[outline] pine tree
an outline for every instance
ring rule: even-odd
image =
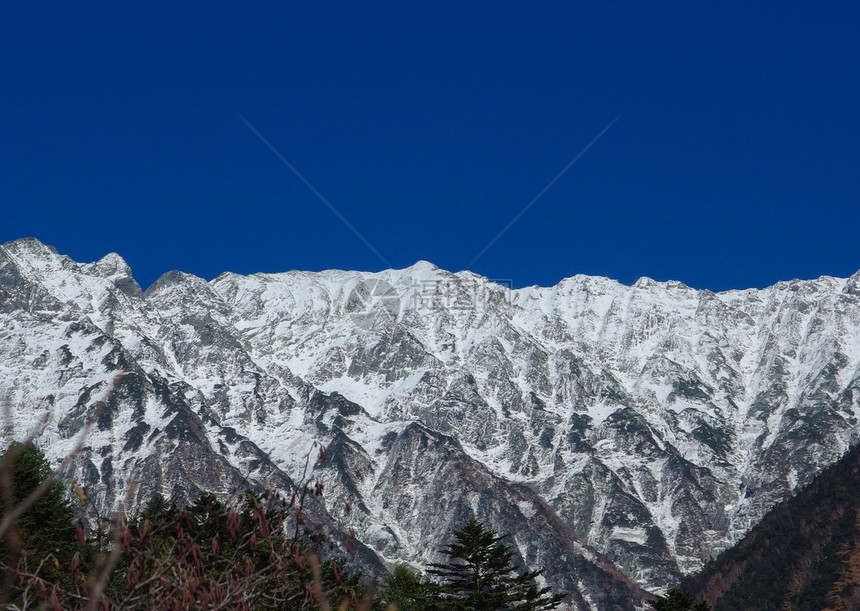
[[[507,536],[486,528],[479,521],[472,519],[454,533],[455,541],[441,550],[451,560],[446,564],[432,564],[429,573],[441,579],[441,598],[447,609],[478,611],[540,611],[552,609],[558,606],[564,598],[564,594],[552,595],[549,588],[539,588],[535,580],[543,571],[525,571],[517,574],[513,563],[514,551],[503,542]]]
[[[650,602],[651,606],[658,611],[711,611],[711,606],[706,602],[700,602],[696,603],[692,597],[682,590],[678,588],[671,588],[665,596],[658,596],[656,600]]]
[[[53,485],[25,512],[16,525],[20,531],[26,531],[28,535],[27,540],[35,546],[51,548],[58,541],[74,541],[73,509],[64,495],[63,485],[56,480]],[[32,443],[22,444],[14,441],[0,460],[0,464],[11,470],[11,508],[19,504],[53,474],[44,453]],[[0,495],[0,511],[6,511],[5,495]]]
[[[377,594],[374,608],[381,611],[389,608],[391,604],[396,603],[398,611],[427,611],[438,604],[438,587],[420,574],[402,565],[397,565],[385,581]]]
[[[0,561],[7,570],[7,576],[18,567],[27,566],[29,571],[35,571],[40,565],[39,576],[49,581],[68,582],[68,573],[60,568],[68,563],[74,554],[85,550],[75,537],[74,516],[71,506],[65,497],[62,484],[56,481],[15,521],[14,526],[0,542]],[[43,452],[32,443],[22,444],[14,441],[0,459],[0,516],[4,516],[17,507],[46,480],[53,474]],[[7,581],[3,589],[6,597],[12,596],[10,585]]]

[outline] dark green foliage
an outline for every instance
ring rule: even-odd
[[[535,580],[540,575],[541,571],[524,571],[516,574],[513,562],[514,553],[511,548],[503,543],[507,535],[499,535],[473,518],[453,534],[456,540],[441,550],[450,558],[448,564],[432,564],[429,572],[441,581],[441,599],[444,609],[478,611],[538,611],[552,609],[560,604],[565,595],[552,595],[549,588],[538,588]]]
[[[25,534],[29,545],[35,549],[52,549],[56,542],[74,541],[73,511],[69,503],[65,498],[62,484],[56,480],[39,499],[17,521],[17,529]],[[11,496],[5,490],[0,497],[0,512],[5,513],[7,509],[18,505],[52,475],[52,471],[42,451],[31,443],[25,444],[14,442],[0,459],[3,470],[8,469],[11,477]]]
[[[656,600],[650,602],[651,606],[658,611],[710,611],[712,607],[706,602],[696,602],[692,597],[682,590],[678,588],[671,588],[665,596],[658,596]]]
[[[387,609],[391,604],[396,603],[398,611],[425,611],[439,604],[439,588],[433,583],[419,573],[413,571],[402,565],[397,565],[385,581],[377,594],[374,609],[380,611]]]
[[[15,567],[22,567],[46,580],[63,585],[71,584],[67,571],[63,568],[77,554],[89,559],[92,555],[88,547],[76,540],[72,508],[65,498],[62,484],[55,480],[16,521],[0,542],[0,562],[7,571],[3,589],[4,602],[15,599],[21,591],[12,579]],[[0,516],[4,516],[18,507],[52,475],[52,471],[42,451],[31,443],[24,444],[13,442],[0,459]]]

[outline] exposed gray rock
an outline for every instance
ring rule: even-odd
[[[329,462],[308,461],[309,476],[326,484],[326,510],[387,560],[420,564],[431,560],[448,533],[473,514],[511,535],[523,561],[547,568],[551,584],[571,590],[582,608],[613,608],[596,584],[619,579],[608,560],[646,587],[664,587],[740,537],[775,504],[805,484],[857,441],[860,412],[860,278],[781,282],[768,289],[714,293],[643,279],[628,288],[608,279],[576,276],[551,287],[510,290],[467,272],[451,274],[426,263],[376,274],[337,271],[244,276],[225,274],[210,282],[179,272],[168,272],[142,295],[118,255],[81,265],[31,239],[0,247],[0,391],[15,408],[10,425],[20,437],[47,412],[49,419],[38,439],[53,460],[67,455],[97,401],[106,401],[71,477],[93,486],[104,508],[116,505],[132,490],[133,503],[157,493],[193,496],[201,489],[225,495],[244,483],[287,488],[302,477],[313,442],[329,446]],[[360,288],[377,279],[388,287],[380,304]],[[128,373],[112,396],[106,394],[116,372]]]

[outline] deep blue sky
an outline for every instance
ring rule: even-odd
[[[463,269],[619,113],[614,126],[471,267],[477,273],[522,285],[548,285],[577,273],[605,275],[629,284],[642,275],[717,290],[762,286],[784,279],[850,275],[860,268],[860,4],[847,2],[800,6],[792,3],[429,2],[398,2],[289,2],[125,3],[17,2],[0,7],[0,242],[33,235],[80,261],[92,261],[113,250],[125,258],[144,287],[172,268],[211,278],[226,270],[244,273],[335,268],[373,270],[387,268],[244,124],[243,116],[396,268],[423,258],[452,271]]]

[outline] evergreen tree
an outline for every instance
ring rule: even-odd
[[[540,611],[552,609],[558,606],[564,598],[564,594],[552,595],[549,588],[539,588],[535,580],[543,571],[526,571],[516,574],[513,562],[514,552],[502,542],[506,537],[486,528],[479,521],[472,519],[454,533],[456,541],[440,550],[450,558],[448,564],[432,564],[429,572],[441,580],[441,598],[447,609],[478,611]]]
[[[87,548],[77,541],[73,522],[74,516],[71,506],[65,497],[63,485],[56,480],[15,522],[14,526],[0,542],[0,562],[7,570],[7,577],[18,567],[25,567],[32,572],[38,571],[39,576],[49,581],[65,584],[69,582],[68,572],[60,568],[66,565],[77,552],[88,557]],[[23,444],[14,441],[0,459],[0,516],[5,516],[17,507],[46,480],[52,475],[52,470],[42,451],[32,443]],[[7,580],[3,591],[7,598],[14,597],[16,591]]]
[[[63,485],[56,480],[51,487],[23,514],[16,524],[17,529],[26,535],[29,546],[49,549],[57,542],[74,541],[73,510],[64,495]],[[3,469],[9,469],[11,489],[0,494],[0,510],[4,513],[18,505],[52,475],[52,471],[43,452],[32,443],[22,444],[14,441],[0,460]]]
[[[711,606],[706,602],[702,602],[696,603],[692,597],[682,590],[678,588],[671,588],[665,596],[658,596],[656,600],[650,602],[651,606],[658,611],[711,611]]]
[[[388,609],[392,603],[396,603],[398,611],[426,611],[438,604],[438,587],[420,574],[402,565],[397,565],[385,581],[377,594],[374,609],[381,610]]]

